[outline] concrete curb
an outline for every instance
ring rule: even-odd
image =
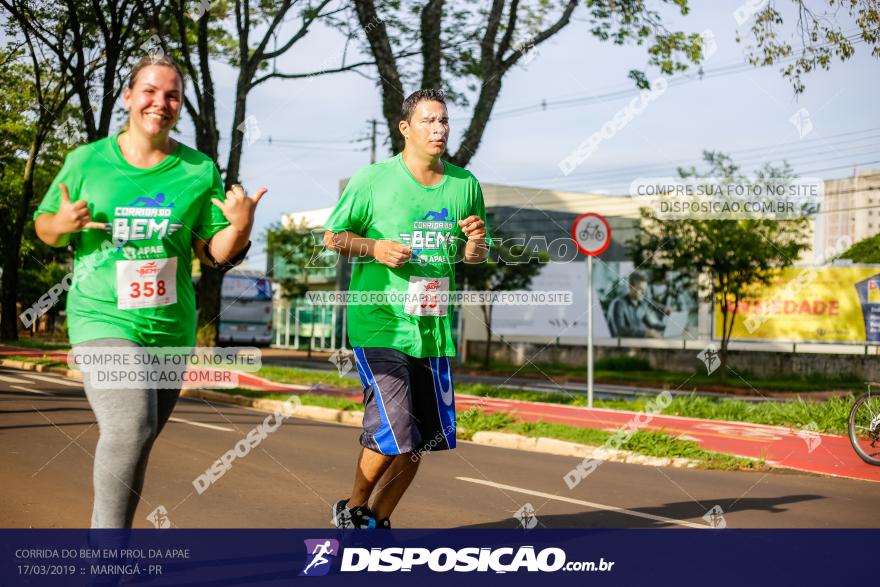
[[[483,431],[474,433],[471,441],[478,444],[557,455],[643,465],[659,467],[694,468],[699,466],[700,462],[685,458],[655,457],[635,454],[630,451],[585,445],[577,443],[544,437],[532,437],[511,433]]]
[[[50,366],[29,362],[7,359],[0,359],[0,366],[22,370],[39,372],[44,373],[54,373],[74,380],[82,381],[82,373],[77,370],[69,369],[62,367]]]

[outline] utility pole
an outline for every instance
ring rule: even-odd
[[[372,164],[376,162],[376,149],[377,127],[377,120],[372,118],[371,123],[372,132],[371,130],[371,150],[370,163]]]

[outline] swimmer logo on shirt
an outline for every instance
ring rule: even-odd
[[[456,225],[456,219],[450,215],[448,209],[444,207],[439,211],[428,211],[422,219],[413,223],[412,231],[408,233],[400,233],[401,242],[412,248],[412,260],[421,263],[447,262],[447,256],[446,251],[453,255],[455,245],[452,233]],[[439,251],[445,254],[422,255],[423,251]]]
[[[112,238],[118,242],[163,239],[180,229],[182,224],[172,221],[172,214],[173,202],[165,203],[166,195],[158,192],[155,197],[143,196],[137,198],[127,206],[115,207],[114,218],[107,230],[112,230]]]

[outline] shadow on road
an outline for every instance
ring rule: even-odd
[[[701,509],[700,505],[693,501],[685,501],[670,503],[655,507],[628,508],[637,512],[700,524],[706,523],[702,518],[709,508],[720,506],[724,516],[751,510],[777,514],[787,512],[785,505],[826,498],[813,494],[804,494],[767,498],[729,498],[701,501],[707,509]],[[617,512],[600,510],[586,511],[582,513],[559,515],[541,515],[539,509],[536,514],[538,521],[537,527],[556,528],[656,528],[677,527],[674,523],[648,519]],[[460,528],[521,528],[521,522],[512,517],[494,522],[464,526]]]

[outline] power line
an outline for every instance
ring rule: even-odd
[[[604,93],[590,95],[564,99],[551,100],[543,99],[539,102],[495,113],[491,115],[493,119],[501,119],[526,115],[531,113],[605,102],[637,94],[643,90],[620,86],[622,88]],[[756,66],[746,62],[736,61],[697,73],[690,73],[672,77],[666,84],[671,87],[704,79],[736,74],[755,70]],[[847,35],[846,39],[855,44],[863,42],[859,33]],[[797,59],[797,54],[789,57],[777,60],[774,65],[782,64]],[[457,119],[465,122],[469,121],[472,117]],[[829,42],[818,46],[829,45]]]
[[[876,127],[810,139],[804,139],[797,142],[782,143],[728,151],[735,163],[741,163],[737,159],[745,154],[759,152],[774,154],[774,158],[786,159],[786,152],[780,152],[782,147],[789,147],[791,151],[798,151],[804,149],[829,149],[837,145],[876,138],[874,134],[868,137],[854,137],[852,136],[880,131],[880,127]],[[630,170],[641,169],[647,170],[661,168],[670,168],[683,166],[694,163],[694,159],[681,159],[665,162],[648,163],[634,166],[620,166],[597,171],[586,171],[568,175],[565,179],[584,178],[593,178]],[[529,178],[520,181],[550,181],[561,178],[557,173],[551,176],[542,176]],[[853,137],[847,140],[839,140],[844,137]]]

